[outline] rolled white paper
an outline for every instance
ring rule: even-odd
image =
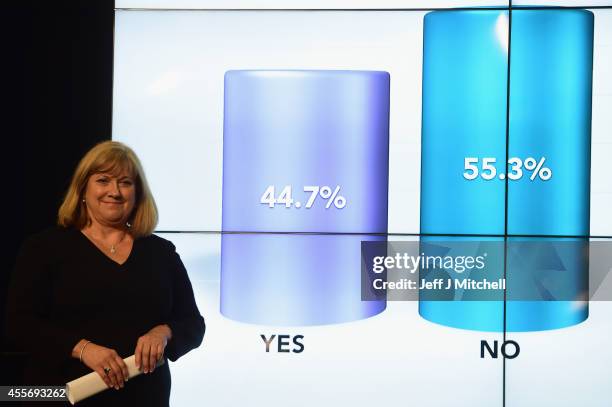
[[[109,388],[97,372],[95,371],[71,381],[66,384],[66,392],[68,399],[72,405],[80,401],[92,396]],[[128,377],[131,379],[143,373],[136,367],[135,360],[135,354],[124,359],[128,369]],[[156,367],[162,366],[165,362],[165,358],[163,358],[157,363]]]

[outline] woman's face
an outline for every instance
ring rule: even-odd
[[[89,216],[94,221],[106,226],[123,226],[129,218],[135,205],[136,195],[135,185],[133,177],[127,171],[123,170],[118,174],[113,174],[105,172],[95,173],[89,177],[86,187],[84,198]]]

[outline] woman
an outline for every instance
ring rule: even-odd
[[[60,385],[93,371],[98,373],[110,389],[83,401],[77,405],[121,405],[168,406],[171,382],[168,362],[156,368],[156,363],[165,357],[173,361],[200,345],[205,331],[204,321],[198,310],[186,271],[172,243],[152,234],[157,222],[157,210],[139,160],[130,148],[118,142],[108,141],[97,145],[84,156],[77,168],[58,214],[58,227],[31,237],[24,244],[18,257],[8,301],[7,335],[31,354],[25,370],[26,385]],[[142,373],[127,383],[127,368],[123,360],[133,354]]]

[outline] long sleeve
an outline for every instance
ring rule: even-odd
[[[166,322],[170,327],[172,331],[172,337],[167,346],[165,352],[169,359],[173,362],[191,350],[198,347],[202,342],[205,331],[205,322],[196,305],[193,290],[186,270],[179,256],[176,252],[174,245],[170,243],[172,255],[170,264],[171,270],[173,303],[170,320]]]
[[[53,309],[52,299],[53,275],[52,263],[49,254],[51,250],[45,240],[39,234],[25,241],[18,256],[8,294],[6,324],[6,336],[13,344],[26,351],[36,358],[42,358],[41,363],[60,363],[70,358],[73,347],[81,339],[78,334],[51,321],[50,314]]]

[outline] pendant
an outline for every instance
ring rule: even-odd
[[[111,254],[115,254],[116,250],[115,246],[113,245],[112,244],[110,250]]]

